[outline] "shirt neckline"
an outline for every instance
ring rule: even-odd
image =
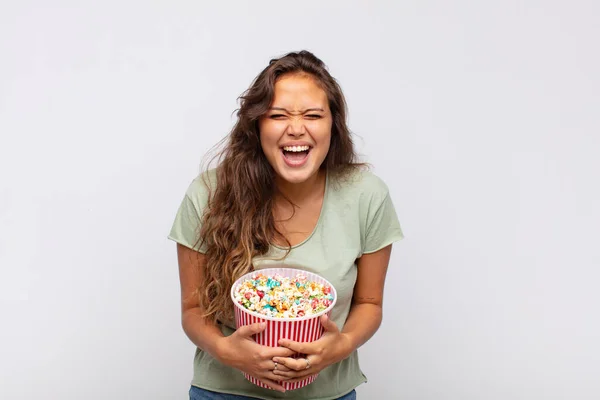
[[[314,235],[321,225],[327,200],[328,198],[330,179],[328,171],[326,169],[326,177],[324,195],[318,219],[316,225],[312,231],[304,240],[297,244],[290,247],[290,250],[297,248],[303,245],[309,241]],[[273,243],[270,245],[281,250],[287,250],[287,247],[283,247]]]

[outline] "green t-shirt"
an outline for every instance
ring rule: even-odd
[[[351,176],[337,180],[328,173],[322,209],[316,227],[306,240],[292,247],[291,252],[283,261],[273,260],[284,254],[284,249],[273,244],[267,255],[255,258],[253,262],[255,269],[266,268],[277,265],[308,270],[323,276],[335,287],[338,296],[331,318],[341,330],[349,313],[357,271],[356,260],[363,254],[372,253],[404,237],[386,184],[371,172],[357,169]],[[194,373],[192,385],[218,392],[255,397],[261,399],[335,399],[348,393],[367,379],[359,367],[357,351],[353,352],[349,357],[322,370],[315,382],[299,389],[282,393],[259,387],[247,381],[239,370],[223,365],[206,352],[197,349],[194,360]],[[208,197],[207,189],[200,175],[190,183],[177,214],[168,239],[204,253],[205,249],[196,247],[201,216]],[[221,324],[221,331],[226,335],[232,334],[235,328]],[[210,182],[215,183],[215,169],[208,172]]]

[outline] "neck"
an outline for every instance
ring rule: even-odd
[[[296,204],[300,204],[316,196],[321,195],[325,187],[326,171],[320,170],[305,181],[300,183],[291,183],[284,180],[279,177],[277,177],[275,182],[278,192],[294,203]]]

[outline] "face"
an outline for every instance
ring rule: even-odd
[[[275,84],[273,101],[270,109],[259,121],[259,127],[262,150],[271,165],[279,177],[289,183],[301,183],[306,181],[317,173],[329,150],[331,137],[332,118],[325,91],[319,87],[311,76],[294,74],[281,76]]]

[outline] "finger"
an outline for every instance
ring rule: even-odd
[[[276,375],[278,380],[285,381],[292,381],[304,379],[306,377],[315,373],[315,371],[309,371],[305,370],[301,371],[284,371],[279,369],[272,372]]]
[[[260,367],[264,372],[260,373],[260,377],[277,381],[281,378],[276,375],[277,369],[289,373],[290,369],[278,363],[274,363],[273,361],[269,361],[265,363],[261,363]]]
[[[306,354],[312,354],[310,343],[306,343],[298,342],[287,339],[280,339],[278,342],[279,345],[292,350],[297,353]]]
[[[274,373],[277,377],[278,381],[285,382],[286,382],[292,379],[292,377],[288,377],[283,375],[280,373],[278,373],[274,372]]]
[[[278,381],[282,379],[277,374],[277,370],[281,370],[285,372],[289,372],[290,370],[286,367],[281,365],[281,364],[270,362],[270,364],[266,369],[265,367],[266,370],[262,376],[267,379]]]
[[[295,354],[296,352],[288,348],[284,347],[269,347],[267,348],[269,349],[265,350],[265,354],[267,354],[269,358],[280,357],[289,357]]]
[[[292,371],[291,369],[282,364],[277,363],[277,367],[278,368],[274,369],[274,373],[278,371],[283,372],[288,372]]]
[[[243,326],[237,329],[235,333],[239,335],[244,337],[248,337],[248,338],[265,330],[266,328],[266,323],[262,322],[264,323],[256,323],[248,325]]]
[[[336,333],[340,331],[339,330],[336,324],[326,315],[322,315],[320,319],[322,325],[327,332],[332,332]]]
[[[296,371],[300,371],[306,369],[306,362],[304,358],[297,359],[286,357],[287,358],[274,357],[273,361],[290,369]]]
[[[290,370],[284,371],[283,369],[277,368],[279,369],[273,371],[273,374],[277,376],[277,379],[283,380],[287,380],[299,377],[299,374],[303,372],[304,371],[300,371]]]

